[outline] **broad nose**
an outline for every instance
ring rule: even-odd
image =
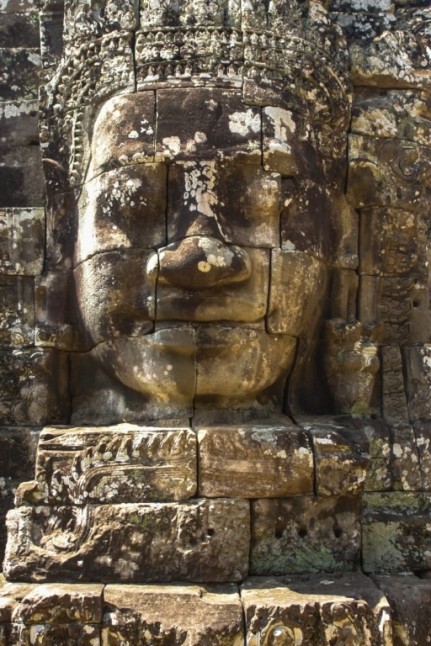
[[[247,251],[234,245],[228,245],[216,238],[205,236],[190,236],[159,250],[159,280],[162,284],[166,284],[180,288],[197,290],[230,284],[243,282],[250,277],[251,269],[251,262]]]

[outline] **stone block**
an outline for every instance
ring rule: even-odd
[[[182,644],[186,646],[215,646],[221,643],[227,646],[238,646],[243,643],[244,631],[242,608],[236,586],[232,585],[186,586],[188,585],[173,585],[157,586],[107,585],[104,592],[104,620],[102,630],[102,646],[111,646],[130,645],[151,642],[159,644]]]
[[[0,587],[0,624],[10,623],[13,613],[23,598],[31,592],[35,588],[35,584],[21,583],[9,583],[2,580]]]
[[[44,189],[44,178],[42,170],[42,160],[39,146],[8,146],[10,147],[0,148],[0,182],[3,188],[2,197],[2,207],[43,207],[45,202]]]
[[[67,385],[68,373],[66,356],[54,350],[30,349],[0,351],[0,376],[2,384],[2,391],[0,399],[0,414],[1,424],[19,426],[25,425],[32,426],[40,426],[51,423],[66,423],[68,416],[68,396]]]
[[[242,427],[211,427],[197,428],[197,435],[199,451],[199,495],[207,497],[258,498],[287,496],[313,493],[313,454],[309,440],[303,430],[293,425],[280,426],[255,424]]]
[[[381,420],[365,420],[363,429],[368,439],[369,445],[369,463],[365,483],[365,491],[386,491],[392,489],[392,478],[390,466],[391,444],[389,427]]]
[[[188,429],[148,428],[125,424],[111,427],[85,428],[45,428],[40,437],[36,465],[36,481],[32,490],[27,482],[17,495],[30,504],[104,504],[174,501],[186,500],[196,493],[196,434]]]
[[[351,644],[357,646],[390,646],[392,634],[389,605],[383,593],[364,575],[357,573],[352,575],[334,576],[325,575],[304,577],[257,578],[253,576],[241,585],[241,598],[244,607],[246,626],[246,638],[248,646],[259,646],[263,644]]]
[[[121,96],[115,97],[104,104],[94,126],[94,132],[92,140],[92,163],[87,175],[87,180],[104,170],[109,170],[113,164],[118,167],[122,165],[148,163],[154,161],[155,114],[155,95],[152,91],[141,93],[137,99],[136,93],[129,97]],[[111,117],[114,112],[116,117],[114,122]],[[139,109],[136,105],[139,100]],[[102,140],[104,145],[99,145]]]
[[[373,137],[352,134],[349,138],[349,176],[347,189],[349,199],[355,208],[365,208],[379,206],[397,208],[407,211],[419,211],[426,212],[426,205],[429,200],[429,190],[427,178],[429,177],[431,161],[431,148],[407,141],[396,139],[380,139]]]
[[[58,63],[63,50],[63,40],[65,24],[64,8],[61,6],[61,10],[47,11],[40,12],[40,44],[43,69],[50,67],[52,68]]]
[[[151,249],[165,244],[166,236],[166,178],[167,170],[165,164],[149,164],[145,163],[100,174],[83,186],[79,202],[79,217],[80,227],[75,262],[82,262],[98,253],[126,249]]]
[[[35,48],[39,46],[40,37],[39,34],[39,19],[37,11],[19,13],[18,12],[1,14],[0,37],[0,48]]]
[[[192,235],[203,235],[221,238],[226,242],[239,245],[243,247],[278,247],[280,242],[280,217],[281,179],[279,173],[267,172],[257,165],[240,163],[237,159],[197,160],[192,161],[176,162],[169,165],[168,174],[168,241],[173,242]]]
[[[348,203],[344,195],[332,189],[327,180],[320,178],[319,180],[311,179],[304,170],[304,176],[282,179],[281,241],[283,250],[292,251],[303,251],[325,262],[340,268],[356,269],[358,262],[357,250],[358,216]]]
[[[297,337],[303,329],[307,327],[309,321],[317,320],[324,293],[327,275],[323,264],[311,256],[299,251],[292,251],[273,249],[271,255],[271,271],[269,304],[267,320],[269,332],[287,334]]]
[[[10,428],[6,427],[2,427],[0,433],[0,473],[2,478],[15,478],[21,480],[27,479],[33,476],[35,463],[36,453],[40,430],[33,427],[14,427]]]
[[[46,272],[35,280],[35,344],[39,347],[51,347],[67,351],[83,351],[89,348],[89,342],[83,330],[78,309],[74,279],[72,271]]]
[[[3,101],[24,100],[37,99],[38,93],[38,74],[41,64],[40,54],[38,48],[28,48],[21,47],[17,48],[6,48],[0,49],[0,58],[3,69],[7,71],[2,76],[0,84],[0,99]]]
[[[248,573],[249,543],[249,502],[243,500],[221,499],[210,500],[198,499],[185,503],[150,503],[113,505],[109,504],[80,507],[19,507],[8,513],[9,540],[3,569],[10,580],[46,581],[134,583],[169,582],[179,580],[193,582],[234,582],[242,579]]]
[[[73,623],[86,624],[98,624],[102,622],[103,606],[103,584],[49,584],[37,585],[25,594],[13,610],[11,620],[15,623],[21,623],[29,626],[34,625],[54,624],[61,625]]]
[[[6,13],[26,12],[37,11],[41,8],[41,4],[42,4],[40,0],[5,0],[2,6],[2,11]]]
[[[0,326],[0,348],[23,347],[32,345],[34,340],[34,280],[32,277],[0,275],[0,303],[1,307]]]
[[[354,90],[351,131],[356,134],[382,138],[389,138],[409,140],[425,146],[429,145],[431,133],[431,122],[429,115],[431,104],[430,95],[419,90],[397,90],[359,87]]]
[[[158,90],[158,124],[156,144],[156,159],[210,159],[218,156],[218,151],[223,150],[223,158],[233,158],[244,163],[261,164],[261,117],[259,108],[244,106],[241,95],[237,92],[227,92],[223,89],[211,88],[182,88],[173,93],[169,90]],[[178,122],[178,110],[183,114],[188,114],[188,119]]]
[[[359,567],[361,538],[360,534],[361,498],[352,496],[324,497],[302,496],[282,499],[265,499],[253,501],[251,508],[252,516],[250,573],[256,575],[275,575],[324,572],[347,572]]]
[[[411,575],[409,576],[373,576],[374,583],[378,586],[389,602],[392,619],[394,646],[422,646],[428,643],[431,630],[431,618],[429,612],[429,608],[431,592],[431,580],[423,579]]]
[[[315,464],[315,475],[316,495],[321,496],[329,496],[352,495],[360,494],[363,490],[369,461],[369,444],[365,430],[360,428],[350,428],[343,425],[342,421],[321,418],[302,422],[302,426],[309,434],[312,442]]]
[[[402,422],[407,423],[409,419],[408,414],[406,394],[404,384],[403,364],[401,351],[398,345],[382,346],[381,351],[382,372],[383,384],[382,392],[383,398],[383,418],[389,422],[396,423]]]
[[[44,233],[45,225],[43,208],[6,208],[0,210],[0,271],[6,274],[13,275],[36,276],[42,272],[44,260]]]
[[[84,326],[93,345],[120,336],[137,336],[145,334],[152,329],[155,316],[155,289],[158,266],[155,253],[150,250],[129,250],[108,251],[98,254],[78,265],[74,271],[78,305]],[[92,285],[91,298],[87,298],[88,293],[81,294],[87,285]],[[129,280],[130,275],[135,277],[133,282]]]
[[[157,289],[156,317],[157,321],[170,320],[193,321],[205,322],[222,320],[252,322],[261,320],[267,312],[269,273],[269,253],[267,249],[242,249],[242,257],[246,253],[250,267],[247,277],[239,282],[226,278],[226,284],[222,284],[215,289],[209,289],[212,280],[211,276],[198,268],[195,272],[190,271],[191,288],[187,289],[182,285],[181,276],[184,272],[173,272],[170,284],[166,279],[158,282]],[[163,265],[168,262],[169,254],[173,251],[169,246],[159,251],[159,261],[162,273],[164,272]],[[214,239],[214,251],[209,245],[208,253],[202,248],[202,258],[199,262],[206,262],[205,258],[212,260],[212,255],[217,254],[217,242]],[[202,276],[207,276],[200,280],[208,282],[200,287],[197,281]],[[217,263],[217,255],[215,255],[213,263]],[[194,269],[193,264],[189,269]],[[230,253],[228,248],[226,254]]]
[[[429,396],[431,381],[431,344],[425,344],[403,348],[403,356],[406,375],[405,382],[409,417],[412,422],[426,421],[431,419],[431,400]]]
[[[421,489],[427,491],[431,491],[431,423],[427,422],[428,423],[419,423],[414,426],[414,430],[416,441],[416,447],[419,459],[421,479],[422,484]]]
[[[0,101],[0,125],[1,131],[0,144],[3,146],[22,146],[33,145],[38,142],[38,103],[36,99],[27,101],[23,100],[5,101]]]
[[[424,223],[419,215],[406,211],[382,207],[373,207],[366,209],[361,209],[360,222],[360,246],[361,250],[360,263],[360,272],[371,275],[379,275],[414,276],[418,282],[425,280],[427,275],[426,254],[427,247]],[[376,230],[380,232],[380,236],[372,235]]]
[[[431,336],[431,319],[428,305],[429,295],[429,288],[426,281],[413,275],[403,276],[371,276],[361,275],[360,280],[359,307],[359,318],[366,324],[381,323],[381,340],[385,345],[400,344],[428,343]]]
[[[415,433],[413,429],[410,425],[401,423],[391,426],[391,458],[390,463],[393,485],[394,490],[413,491],[419,491],[422,489],[420,465]]]
[[[431,500],[429,494],[423,493],[397,492],[385,492],[383,493],[367,493],[364,498],[366,503],[363,517],[362,540],[362,559],[364,571],[380,574],[419,571],[431,569],[431,540],[429,528],[431,520],[430,507]]]

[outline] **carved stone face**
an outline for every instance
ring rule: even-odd
[[[163,415],[205,407],[267,407],[280,410],[286,379],[292,366],[297,340],[304,326],[313,326],[316,306],[325,281],[325,262],[331,255],[330,243],[318,230],[331,224],[332,201],[325,190],[321,163],[305,116],[281,108],[246,105],[240,91],[209,88],[147,91],[113,98],[100,109],[92,135],[91,158],[79,202],[79,228],[75,262],[75,278],[83,323],[94,347],[91,354],[114,381],[142,396],[150,413]]]

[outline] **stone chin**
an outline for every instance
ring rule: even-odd
[[[168,327],[140,337],[119,337],[99,344],[90,352],[98,364],[113,378],[128,388],[163,406],[175,404],[181,407],[193,405],[225,407],[235,405],[251,405],[259,401],[266,391],[279,382],[284,382],[292,366],[295,352],[296,340],[288,335],[267,334],[264,330],[219,324],[212,326],[183,325],[176,327]]]

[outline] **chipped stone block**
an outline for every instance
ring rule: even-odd
[[[298,336],[310,320],[316,320],[319,307],[323,298],[326,281],[326,274],[324,266],[316,259],[302,252],[273,249],[271,256],[271,272],[269,306],[267,319],[269,332],[288,334],[292,336]]]
[[[7,546],[4,570],[9,579],[36,581],[43,577],[44,581],[119,582],[167,582],[176,580],[210,582],[231,582],[240,580],[247,574],[249,550],[249,502],[242,500],[219,499],[210,501],[198,499],[185,503],[152,503],[112,505],[89,505],[85,507],[20,507],[8,513],[8,524],[10,539]]]
[[[120,336],[134,337],[145,334],[152,329],[155,315],[155,288],[157,273],[157,260],[154,262],[155,254],[150,250],[130,250],[106,251],[98,254],[78,265],[74,271],[78,305],[84,325],[92,343],[96,344]],[[86,290],[88,285],[92,285],[90,299]],[[127,278],[134,275],[133,283]]]
[[[0,275],[0,302],[1,306],[0,331],[0,348],[20,347],[32,345],[34,339],[34,281],[32,277]]]
[[[250,498],[277,497],[313,493],[313,455],[309,440],[303,430],[292,425],[288,426],[261,425],[257,424],[243,427],[211,427],[197,428],[197,435],[199,450],[199,495],[207,497],[216,497],[220,496]]]
[[[359,565],[360,553],[360,523],[361,501],[359,497],[348,496],[330,497],[316,497],[303,496],[294,498],[256,500],[252,502],[252,532],[250,572],[256,575],[281,575],[289,573],[339,572],[352,570]]]
[[[429,607],[431,592],[431,583],[429,579],[420,579],[415,576],[373,576],[374,583],[378,586],[389,602],[392,619],[394,645],[401,646],[422,646],[428,643],[431,630],[431,618],[429,612]]]
[[[410,425],[404,424],[398,424],[391,427],[391,438],[392,442],[391,461],[391,470],[394,489],[408,491],[421,490],[421,478],[419,458],[416,442],[416,437],[413,429]]]
[[[207,239],[208,249],[202,248],[202,263],[206,263],[203,269],[191,270],[186,249],[183,258],[179,252],[174,256],[176,244],[159,251],[160,272],[163,279],[158,282],[157,290],[156,317],[157,321],[170,320],[193,321],[214,321],[221,320],[254,322],[260,320],[265,316],[267,309],[269,274],[269,252],[265,249],[238,249],[238,269],[233,254],[227,247],[227,259],[231,264],[226,270],[225,280],[221,276],[219,285],[217,285],[217,257],[223,250],[217,251],[219,244],[214,238],[214,246]],[[236,275],[244,265],[246,273],[239,282],[235,281]],[[207,258],[211,260],[214,255],[213,274]],[[172,275],[168,275],[168,263],[173,264]],[[182,248],[189,244],[187,237],[182,243]],[[212,275],[218,289],[207,289],[214,286]],[[185,287],[188,279],[190,283],[190,288]]]
[[[10,623],[14,611],[24,597],[30,593],[35,588],[35,584],[21,583],[10,583],[2,581],[0,588],[0,624]]]
[[[429,341],[431,336],[431,321],[428,303],[429,299],[429,288],[426,281],[413,275],[402,276],[360,276],[359,317],[365,324],[381,323],[381,340],[385,345],[398,344],[403,345],[411,343],[425,343]]]
[[[43,207],[45,202],[44,191],[44,179],[42,169],[41,153],[38,146],[11,146],[4,148],[0,148],[0,182],[2,186],[2,207]]]
[[[211,159],[202,161],[198,158],[193,161],[175,162],[169,165],[168,174],[168,208],[167,213],[168,241],[173,242],[192,235],[201,235],[219,238],[221,233],[225,242],[239,245],[243,247],[257,247],[261,248],[278,247],[280,238],[280,215],[281,179],[279,174],[265,171],[258,165],[241,163],[235,159]]]
[[[6,48],[0,49],[0,58],[3,69],[7,71],[2,75],[0,86],[0,99],[3,101],[10,101],[18,99],[22,100],[37,99],[38,93],[38,74],[41,64],[40,54],[38,48]]]
[[[429,395],[431,382],[431,345],[424,345],[408,347],[403,348],[403,356],[406,373],[406,378],[405,382],[407,399],[410,420],[414,422],[431,420],[431,400]]]
[[[44,233],[45,225],[43,208],[6,208],[0,210],[0,272],[12,275],[36,276],[42,272],[44,260]]]
[[[156,144],[156,159],[205,159],[217,157],[218,151],[223,150],[223,158],[234,158],[242,163],[261,164],[261,117],[259,107],[245,106],[239,93],[229,93],[217,88],[182,88],[173,93],[169,90],[158,90],[158,124]],[[183,114],[187,114],[188,118],[181,121],[177,120],[179,111]]]
[[[126,169],[118,169],[100,174],[88,182],[83,188],[79,202],[80,224],[86,233],[80,232],[76,254],[76,262],[84,261],[97,253],[126,249],[150,249],[159,247],[166,243],[166,223],[164,215],[166,211],[166,181],[167,170],[165,164],[137,164]]]
[[[357,574],[338,576],[324,576],[265,578],[251,577],[241,585],[241,597],[245,612],[247,645],[256,646],[263,644],[322,644],[349,643],[365,646],[390,646],[392,634],[389,605],[383,593],[365,575]]]
[[[13,610],[11,618],[13,622],[28,625],[53,624],[62,625],[71,623],[90,624],[99,624],[102,620],[103,596],[103,584],[49,584],[37,585],[27,592]]]
[[[2,385],[2,391],[0,399],[0,417],[2,425],[11,425],[20,426],[24,425],[37,426],[52,423],[63,423],[67,422],[68,406],[67,377],[67,356],[52,350],[30,349],[16,350],[0,352],[0,374]]]
[[[419,210],[426,212],[426,205],[429,200],[429,191],[427,177],[429,177],[431,160],[431,148],[412,142],[386,138],[384,139],[352,134],[349,138],[349,166],[348,195],[353,205],[357,208],[363,208],[377,206],[401,208],[406,211]]]
[[[34,144],[38,142],[38,103],[36,99],[27,101],[21,100],[0,102],[0,127],[1,131],[0,142],[1,146],[25,146]]]
[[[51,347],[67,351],[83,351],[88,348],[88,341],[81,325],[76,298],[74,279],[72,271],[60,271],[56,272],[46,272],[35,280],[35,344],[39,347]]]
[[[301,424],[310,435],[312,443],[315,462],[315,474],[316,492],[318,496],[354,495],[362,492],[364,487],[369,459],[368,452],[368,439],[364,429],[358,428],[353,429],[343,426],[342,421],[322,419],[310,420]]]
[[[418,571],[431,569],[431,540],[430,531],[431,521],[430,506],[431,500],[429,494],[421,493],[387,492],[383,493],[366,493],[365,498],[366,505],[363,517],[362,540],[363,571],[385,574],[400,572]]]
[[[148,428],[125,424],[112,427],[84,428],[44,428],[39,441],[36,465],[36,478],[37,488],[29,489],[30,483],[26,483],[21,496],[27,503],[40,504],[63,504],[108,503],[113,504],[152,501],[158,502],[188,499],[196,493],[196,442],[195,433],[188,429]]]
[[[389,138],[410,140],[422,145],[429,146],[431,134],[431,122],[430,117],[431,99],[429,94],[418,90],[396,90],[376,88],[360,88],[354,91],[351,131],[356,134],[382,138]]]
[[[181,644],[185,646],[207,646],[222,643],[228,646],[238,646],[243,643],[244,631],[241,602],[235,585],[218,585],[196,586],[178,585],[157,586],[107,585],[104,592],[104,618],[102,630],[102,646],[119,646],[123,644],[135,644],[147,642]]]

